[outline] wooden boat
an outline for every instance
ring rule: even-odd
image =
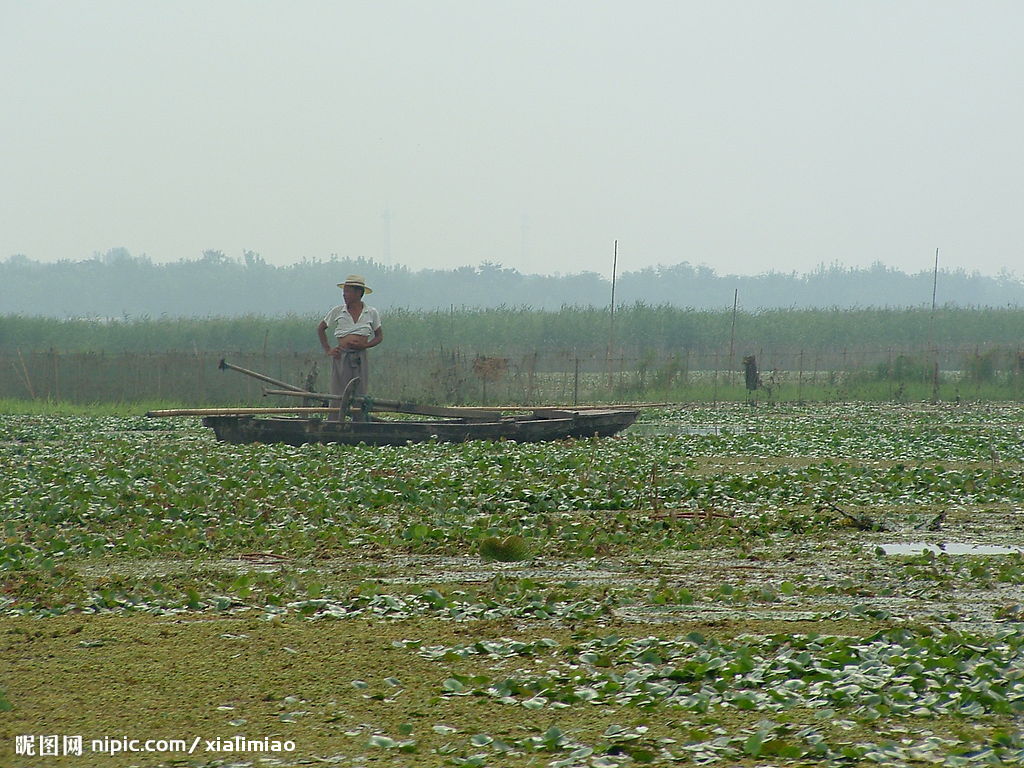
[[[500,408],[444,407],[389,400],[351,394],[355,379],[343,395],[316,393],[228,363],[221,359],[220,370],[233,370],[284,389],[264,389],[264,395],[300,397],[308,401],[334,402],[332,407],[199,409],[152,411],[147,416],[202,416],[204,425],[212,428],[218,440],[233,443],[284,443],[294,445],[313,443],[367,444],[372,446],[395,445],[432,441],[459,442],[478,440],[536,442],[564,439],[611,436],[633,424],[640,412],[635,408],[539,408],[505,407]],[[422,420],[383,419],[373,416],[374,412],[415,414]],[[521,411],[507,416],[509,410]],[[298,414],[285,417],[281,413]]]
[[[370,446],[399,445],[431,441],[446,442],[462,442],[472,440],[508,440],[522,442],[538,442],[574,438],[612,436],[634,423],[638,410],[604,409],[570,411],[550,409],[538,409],[530,413],[485,420],[473,417],[417,421],[375,419],[370,421],[334,421],[321,418],[261,416],[249,414],[214,415],[203,417],[203,424],[213,429],[218,440],[233,443],[284,443],[294,445],[313,443],[365,444]]]

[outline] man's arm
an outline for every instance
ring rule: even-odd
[[[332,348],[328,341],[326,333],[328,326],[326,322],[322,320],[317,328],[318,336],[322,347],[327,355],[336,358],[340,356],[340,350],[337,348]]]

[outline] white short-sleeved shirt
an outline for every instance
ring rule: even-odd
[[[339,338],[352,334],[364,335],[368,339],[372,338],[377,330],[382,326],[379,313],[375,308],[365,305],[357,321],[353,320],[345,305],[341,304],[331,309],[324,318],[324,322],[329,329],[333,328],[334,337]]]

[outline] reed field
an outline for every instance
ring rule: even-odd
[[[1024,309],[939,307],[933,312],[926,308],[780,309],[735,313],[724,310],[702,310],[639,304],[617,307],[613,322],[607,308],[567,307],[555,312],[524,308],[471,309],[452,305],[448,310],[422,311],[390,309],[383,313],[388,348],[403,352],[454,348],[486,355],[518,355],[548,349],[607,349],[609,345],[626,353],[727,351],[732,343],[737,353],[748,354],[762,348],[825,350],[940,348],[1020,348],[1024,334]],[[0,353],[35,351],[145,353],[241,350],[250,353],[304,352],[319,351],[314,328],[322,316],[142,317],[65,319],[9,315],[0,316]]]
[[[0,765],[193,766],[341,765],[596,768],[644,765],[798,766],[990,766],[1024,764],[1024,540],[1024,405],[1013,403],[736,403],[652,408],[623,436],[539,444],[471,442],[385,448],[222,444],[194,419],[23,413],[0,417]]]
[[[392,311],[385,315],[385,343],[371,352],[371,391],[378,396],[450,404],[562,404],[634,401],[695,402],[727,400],[789,401],[1019,399],[1024,393],[1024,311],[1012,309],[785,310],[738,314],[637,305],[618,309],[613,323],[606,310],[567,308],[555,313],[510,309],[421,312]],[[0,398],[79,403],[160,401],[194,406],[266,403],[260,384],[216,370],[220,358],[294,383],[326,389],[328,363],[315,338],[316,317],[171,319],[63,320],[9,316],[0,318]],[[755,357],[762,387],[747,389],[742,359]]]

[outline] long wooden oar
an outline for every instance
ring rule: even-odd
[[[303,388],[270,377],[263,374],[240,367],[226,362],[226,359],[221,359],[218,366],[222,370],[231,370],[239,372],[262,381],[279,386],[294,392],[306,392]],[[312,396],[311,392],[305,394]]]

